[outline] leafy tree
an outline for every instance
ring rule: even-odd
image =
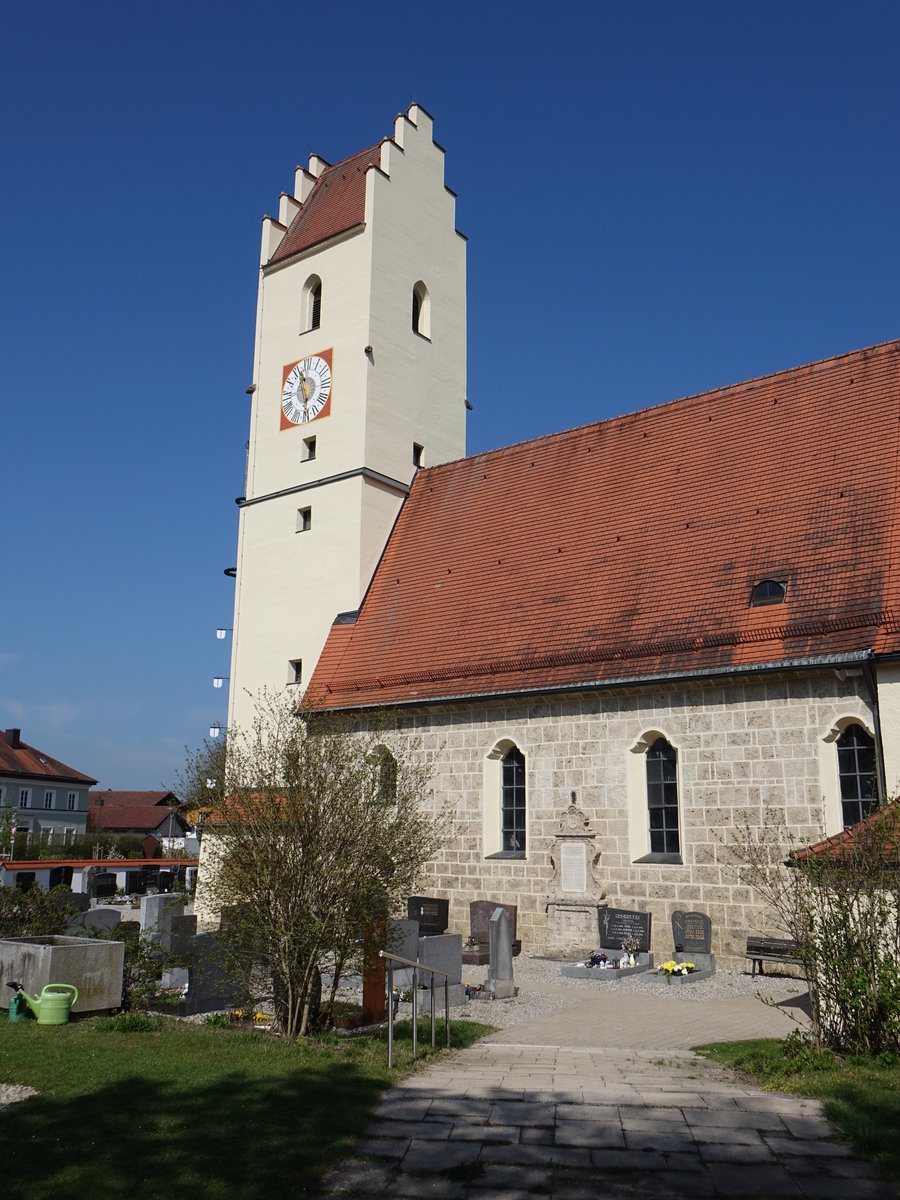
[[[768,811],[763,827],[755,830],[744,824],[730,848],[740,864],[739,876],[756,890],[776,923],[797,944],[810,987],[813,1032],[817,1043],[839,1052],[872,1055],[900,1049],[900,802],[888,803],[843,834],[829,839],[814,854],[789,834],[780,815]]]
[[[196,748],[185,747],[186,761],[183,770],[177,774],[175,786],[171,789],[181,800],[180,810],[187,814],[202,814],[205,820],[205,815],[220,805],[225,789],[225,774],[228,751],[228,740],[226,735],[216,739],[206,739]],[[198,818],[194,817],[195,823],[199,823]]]
[[[401,899],[412,892],[425,862],[435,854],[443,839],[446,818],[430,801],[429,768],[415,760],[412,749],[402,753],[385,725],[368,720],[366,724],[297,710],[295,702],[262,694],[251,730],[229,732],[226,792],[215,797],[206,829],[206,862],[202,868],[200,890],[207,907],[228,911],[222,934],[247,975],[260,966],[272,983],[276,1014],[286,1036],[303,1035],[315,1026],[322,971],[327,967],[333,980],[321,1017],[328,1021],[340,978],[351,967],[359,969],[367,932],[378,915],[399,907]]]

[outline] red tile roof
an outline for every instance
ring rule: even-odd
[[[90,806],[87,816],[87,831],[116,831],[153,832],[169,820],[169,810],[155,805],[131,806],[112,805],[102,807]],[[173,828],[180,831],[187,827],[183,817],[176,811],[173,816]]]
[[[362,222],[365,216],[366,172],[370,166],[379,166],[381,157],[381,142],[323,170],[293,221],[269,262],[277,263],[349,229]]]
[[[864,851],[878,851],[885,862],[897,863],[898,842],[900,838],[900,802],[893,801],[878,809],[863,820],[815,844],[791,853],[791,860],[802,861],[812,857],[839,859],[847,857],[858,845]]]
[[[69,783],[96,784],[97,780],[77,771],[47,754],[21,741],[18,730],[9,730],[5,732],[0,731],[0,775],[8,777],[27,778]]]
[[[170,798],[175,805],[179,801],[171,791],[122,791],[101,790],[88,792],[88,806],[119,806],[134,807],[167,806]]]
[[[893,342],[418,472],[355,623],[334,626],[306,693],[322,707],[338,708],[492,695],[792,662],[814,656],[900,651],[896,528],[900,383],[900,342]],[[783,604],[750,607],[751,590],[764,577],[786,582]]]

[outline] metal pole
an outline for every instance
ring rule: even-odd
[[[417,1018],[418,1014],[417,1007],[418,979],[418,963],[413,971],[413,987],[412,1010],[412,1051],[413,1059],[415,1059],[417,1054]]]
[[[450,1044],[450,1031],[449,1000],[449,977],[445,975],[445,982],[444,986],[445,992],[445,1016],[446,1038],[446,1045],[449,1050]]]
[[[431,1048],[435,1049],[435,986],[434,988],[435,978],[432,972],[430,978],[431,1021]]]
[[[388,1039],[388,1066],[390,1070],[393,1065],[393,1046],[394,1036],[393,1005],[393,964],[389,959],[388,964],[388,990],[389,998]]]

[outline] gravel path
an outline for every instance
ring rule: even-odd
[[[453,1017],[480,1020],[502,1028],[523,1024],[574,1007],[591,995],[602,995],[607,989],[616,996],[643,995],[666,999],[675,1004],[694,1004],[737,997],[753,998],[758,996],[777,1001],[804,993],[807,988],[803,980],[786,976],[752,977],[748,974],[719,971],[710,978],[694,982],[666,984],[651,971],[612,982],[568,978],[561,975],[562,961],[530,956],[524,953],[514,959],[513,972],[518,995],[506,1000],[473,999],[451,1010]],[[463,967],[463,983],[478,984],[486,981],[487,967]]]

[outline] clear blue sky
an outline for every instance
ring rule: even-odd
[[[312,3],[51,3],[11,6],[2,25],[0,352],[3,374],[3,576],[0,605],[0,727],[21,726],[24,739],[116,789],[166,786],[215,718],[224,721],[225,692],[211,689],[213,674],[227,675],[230,643],[215,640],[216,625],[230,626],[237,522],[234,498],[242,492],[260,225],[311,150],[333,162],[391,133],[393,116],[415,99],[433,113],[468,250],[470,452],[494,447],[899,336],[900,253],[897,54],[900,6],[888,2],[604,3]]]

